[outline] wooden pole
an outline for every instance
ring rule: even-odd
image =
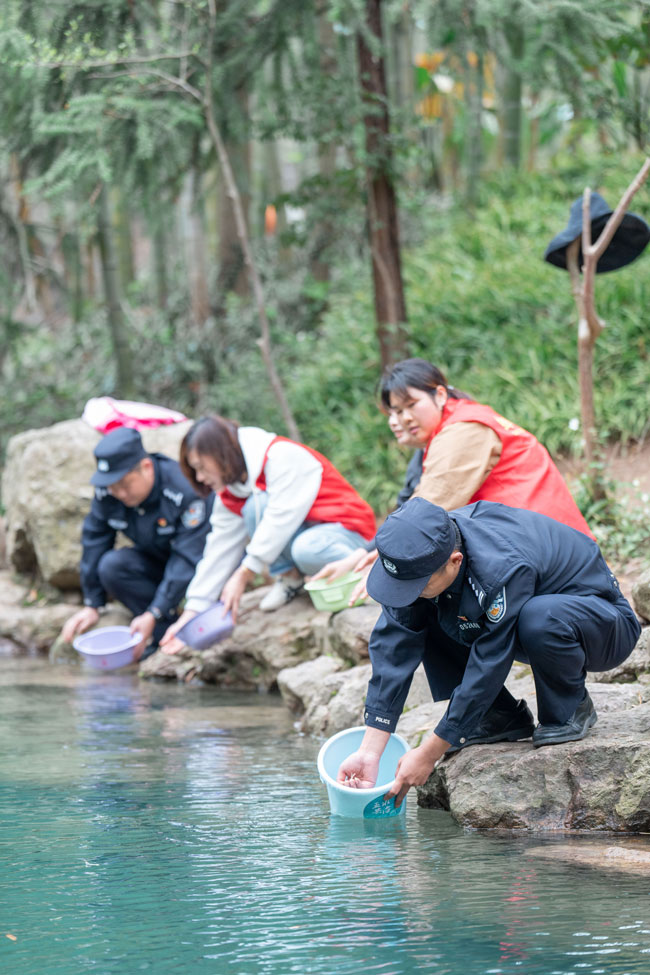
[[[588,186],[583,192],[582,215],[582,234],[566,247],[567,267],[570,274],[572,291],[578,312],[578,371],[585,461],[591,467],[597,459],[598,441],[593,392],[593,363],[595,342],[606,325],[596,313],[595,298],[595,278],[598,261],[610,243],[624,216],[634,195],[644,183],[650,171],[650,158],[647,158],[637,175],[625,191],[595,243],[591,239],[591,190]],[[594,498],[604,498],[604,487],[594,489]],[[578,265],[579,246],[582,245],[583,263],[582,270]],[[595,476],[592,480],[595,485],[599,479]]]

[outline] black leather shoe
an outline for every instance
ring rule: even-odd
[[[444,755],[447,756],[471,745],[494,743],[505,741],[515,741],[530,738],[534,730],[534,721],[533,716],[525,701],[521,698],[514,709],[503,710],[493,707],[488,710],[472,735],[462,740],[459,745],[450,747]]]
[[[589,694],[585,691],[585,697],[571,718],[563,724],[547,725],[538,724],[533,733],[533,744],[536,748],[542,746],[580,740],[585,737],[587,731],[597,722],[597,714]]]

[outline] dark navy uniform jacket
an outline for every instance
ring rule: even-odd
[[[413,454],[407,467],[404,484],[397,496],[397,506],[400,506],[409,500],[419,483],[422,477],[423,467],[424,449],[417,449]]]
[[[206,499],[199,498],[183,474],[178,462],[162,454],[149,454],[154,463],[155,477],[153,489],[145,501],[138,507],[129,507],[110,495],[105,488],[96,488],[90,512],[83,522],[82,537],[81,584],[86,605],[97,607],[104,606],[106,595],[98,577],[98,566],[102,555],[113,548],[117,531],[121,531],[144,553],[165,565],[164,574],[149,608],[156,608],[164,617],[177,606],[194,574],[195,568],[202,555],[209,528],[209,518],[214,498],[212,494]]]
[[[584,534],[543,515],[490,502],[482,501],[448,512],[460,531],[465,556],[459,576],[447,590],[432,600],[420,598],[405,608],[384,607],[370,639],[369,649],[373,670],[367,694],[365,724],[392,732],[403,709],[414,671],[428,652],[429,665],[435,669],[435,643],[429,628],[434,621],[455,641],[466,646],[469,654],[464,676],[451,697],[447,712],[434,732],[454,746],[470,734],[497,696],[518,653],[517,625],[520,608],[535,595],[562,594],[597,596],[622,606],[639,629],[631,609],[620,593],[617,581],[607,565],[597,544]]]

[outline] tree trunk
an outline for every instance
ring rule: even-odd
[[[225,181],[222,177],[219,184],[218,219],[218,228],[219,242],[218,250],[219,270],[217,285],[219,301],[229,292],[233,292],[243,297],[248,297],[250,292],[243,253],[238,234],[236,221],[232,203]],[[238,189],[247,230],[249,228],[251,153],[250,141],[231,138],[224,145],[236,176]],[[242,86],[234,92],[238,108],[243,117],[248,118],[248,89]]]
[[[164,223],[159,214],[153,220],[152,239],[155,285],[156,291],[156,303],[158,308],[163,311],[167,309],[169,293],[167,267],[167,241]]]
[[[390,147],[388,103],[383,56],[379,52],[384,48],[381,15],[381,0],[366,0],[366,30],[373,39],[373,51],[369,46],[364,34],[360,32],[357,37],[357,51],[364,113],[368,219],[374,292],[376,322],[382,368],[389,366],[406,355],[406,309],[402,277],[396,196],[391,171],[392,156]]]
[[[465,76],[466,80],[465,95],[468,123],[467,130],[466,199],[469,210],[473,211],[477,202],[482,156],[482,135],[483,125],[482,110],[483,88],[483,70],[484,66],[483,55],[481,51],[472,52],[466,51],[466,57]],[[474,53],[475,63],[470,55]]]
[[[120,187],[117,192],[115,198],[116,234],[119,258],[119,269],[121,285],[125,288],[133,282],[136,276],[131,221],[129,207],[122,188]]]
[[[519,3],[514,3],[512,10],[512,15],[506,22],[504,32],[509,51],[508,63],[505,68],[505,77],[503,87],[503,131],[505,163],[518,170],[521,160],[522,96],[522,85],[521,62],[524,53],[525,41],[524,31],[521,25]]]
[[[131,399],[135,396],[131,354],[129,348],[126,322],[122,309],[116,252],[112,230],[108,191],[104,183],[98,195],[97,206],[97,235],[100,252],[109,327],[112,340],[116,370],[116,392],[123,398]]]
[[[27,232],[24,221],[26,204],[23,193],[21,168],[17,155],[12,153],[10,158],[11,180],[7,183],[11,188],[11,198],[8,202],[8,210],[12,219],[18,247],[18,253],[24,281],[24,287],[25,309],[30,313],[36,310],[37,301],[36,286],[36,278],[33,272]]]
[[[264,174],[262,186],[262,197],[259,218],[255,220],[255,227],[259,226],[261,235],[269,233],[267,225],[267,206],[284,192],[281,166],[279,153],[280,147],[277,141],[268,141],[263,144]],[[281,236],[286,233],[288,226],[285,206],[281,204],[276,204],[275,221],[271,235],[276,238],[274,253],[278,266],[286,265],[290,259],[290,249],[285,245],[280,243]]]
[[[87,240],[84,248],[82,251],[82,262],[85,273],[85,278],[86,282],[85,289],[85,295],[91,302],[95,300],[97,296],[97,279],[96,274],[97,270],[96,263],[95,236],[90,236]]]
[[[212,86],[213,69],[212,56],[216,31],[216,0],[208,0],[209,18],[208,49],[210,53],[203,106],[207,127],[221,167],[222,176],[231,201],[236,223],[237,231],[257,308],[261,331],[260,348],[272,389],[280,407],[290,436],[295,440],[300,440],[300,434],[288,402],[283,385],[275,367],[272,350],[270,325],[266,309],[264,289],[254,259],[249,237],[244,209],[229,157],[218,126],[214,110]]]
[[[591,240],[591,190],[587,187],[583,193],[582,208],[582,234],[567,246],[566,255],[572,290],[578,313],[578,370],[585,459],[587,463],[592,497],[596,500],[604,500],[607,496],[607,488],[603,481],[600,465],[600,445],[595,415],[593,389],[593,364],[595,344],[605,325],[597,314],[595,304],[595,278],[598,261],[609,245],[627,210],[633,197],[646,180],[650,171],[650,158],[647,158],[634,179],[627,188],[596,241]],[[582,270],[578,265],[579,248],[582,247],[583,263]]]
[[[310,271],[314,279],[324,283],[330,280],[330,262],[327,258],[327,250],[335,236],[333,220],[326,216],[322,216],[310,257]],[[318,40],[320,55],[320,68],[324,76],[333,76],[337,70],[337,62],[334,52],[336,37],[331,23],[324,12],[318,16]],[[337,146],[332,140],[325,142],[319,142],[317,148],[318,169],[325,188],[330,185],[336,169]]]
[[[405,121],[412,110],[415,96],[414,58],[412,53],[413,41],[412,33],[413,29],[412,15],[405,8],[395,15],[394,21],[390,25],[389,43],[390,47],[389,80],[389,89],[391,101]]]
[[[206,265],[205,260],[206,248],[200,201],[200,177],[195,167],[187,173],[179,203],[179,211],[190,295],[191,319],[196,326],[203,326],[210,313]]]
[[[156,306],[163,311],[167,310],[169,296],[168,251],[168,236],[169,222],[168,215],[171,211],[176,216],[176,201],[167,201],[160,198],[161,190],[156,183],[153,166],[147,181],[144,201],[145,205],[144,209],[146,218],[148,232],[151,239],[151,246],[152,268],[154,280]]]
[[[61,245],[68,291],[69,310],[74,322],[78,323],[82,320],[84,302],[83,285],[83,268],[80,236],[77,230],[62,234]]]

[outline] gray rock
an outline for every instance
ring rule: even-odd
[[[140,664],[138,674],[144,678],[157,678],[165,680],[172,680],[187,682],[196,677],[201,667],[201,656],[199,652],[186,647],[176,654],[169,656],[160,650],[148,657]]]
[[[406,714],[411,710],[422,705],[433,705],[431,693],[423,666],[420,665],[414,673],[410,689],[405,704],[403,713]]]
[[[650,704],[644,703],[632,708],[604,713],[583,741],[536,749],[528,742],[473,747],[462,750],[439,765],[425,785],[418,789],[418,803],[423,806],[448,809],[459,825],[483,828],[535,829],[578,829],[646,832],[650,830]]]
[[[614,683],[597,683],[587,680],[587,686],[597,712],[599,716],[611,712],[628,710],[650,699],[650,682],[639,682],[618,684]]]
[[[417,747],[434,730],[446,711],[448,701],[432,702],[430,699],[428,703],[418,705],[409,710],[405,710],[400,718],[396,729],[398,733],[407,740],[411,747]]]
[[[301,595],[285,606],[271,613],[259,612],[259,603],[267,591],[265,586],[244,595],[241,605],[241,618],[231,638],[210,651],[206,651],[206,663],[209,667],[211,655],[218,659],[230,654],[233,659],[249,657],[251,661],[251,673],[257,687],[267,690],[275,687],[278,675],[281,670],[318,657],[324,652],[327,617],[315,610],[308,595]]]
[[[345,664],[340,658],[330,655],[322,655],[312,660],[306,661],[294,667],[285,668],[279,672],[277,679],[278,687],[285,702],[291,711],[300,715],[304,714],[326,677],[341,670]]]
[[[632,601],[637,614],[645,620],[650,622],[650,569],[642,573],[635,582],[632,588]]]
[[[260,587],[243,595],[240,606],[240,617],[231,637],[203,651],[187,650],[173,658],[159,652],[144,662],[140,670],[141,677],[163,677],[170,680],[176,673],[179,680],[187,680],[189,670],[201,681],[242,690],[258,689],[267,691],[274,688],[280,671],[321,655],[325,648],[325,639],[328,617],[316,610],[308,597],[304,594],[272,613],[262,613],[257,607],[269,587]],[[189,659],[192,667],[186,666]]]
[[[2,482],[2,499],[6,511],[7,531],[7,556],[12,567],[19,572],[37,573],[47,582],[62,589],[78,588],[79,583],[80,535],[81,523],[90,506],[93,490],[89,482],[95,467],[92,451],[101,435],[79,418],[55,424],[50,427],[18,434],[9,440]],[[143,431],[143,442],[148,450],[164,452],[173,457],[178,457],[180,442],[189,426],[188,422]]]
[[[26,648],[42,651],[47,650],[56,638],[68,617],[78,609],[78,605],[58,601],[53,603],[31,587],[27,581],[18,581],[6,571],[0,571],[0,604],[2,608],[0,615],[0,637],[8,639]]]
[[[305,683],[302,700],[305,710],[300,722],[300,730],[314,734],[328,736],[347,728],[362,724],[368,683],[371,675],[371,664],[362,664],[351,668],[333,672],[322,680],[314,680],[310,687]],[[424,701],[431,700],[427,682],[422,668],[418,668],[414,676],[410,691],[405,704],[404,716],[420,709]]]
[[[363,724],[363,716],[367,686],[371,671],[371,664],[362,664],[344,671],[331,674],[323,680],[318,692],[311,700],[306,712],[300,723],[300,729],[314,734],[330,736],[341,730]]]
[[[533,856],[586,866],[594,867],[600,871],[604,869],[619,872],[648,875],[650,871],[650,851],[647,847],[646,839],[629,837],[624,843],[618,841],[614,846],[610,841],[587,839],[581,840],[579,844],[551,844],[538,847],[527,848],[525,856]]]
[[[340,728],[333,727],[330,709],[331,703],[349,678],[350,670],[346,670],[331,673],[319,683],[312,686],[309,696],[305,701],[306,707],[305,712],[297,723],[297,727],[303,732],[320,736],[332,734],[350,725],[344,725]],[[367,673],[367,665],[362,665],[365,673]],[[356,677],[352,674],[352,680],[356,682]]]
[[[347,609],[331,615],[329,619],[328,634],[329,644],[333,652],[353,665],[368,662],[368,645],[370,636],[381,611],[381,606],[371,601],[360,606]]]

